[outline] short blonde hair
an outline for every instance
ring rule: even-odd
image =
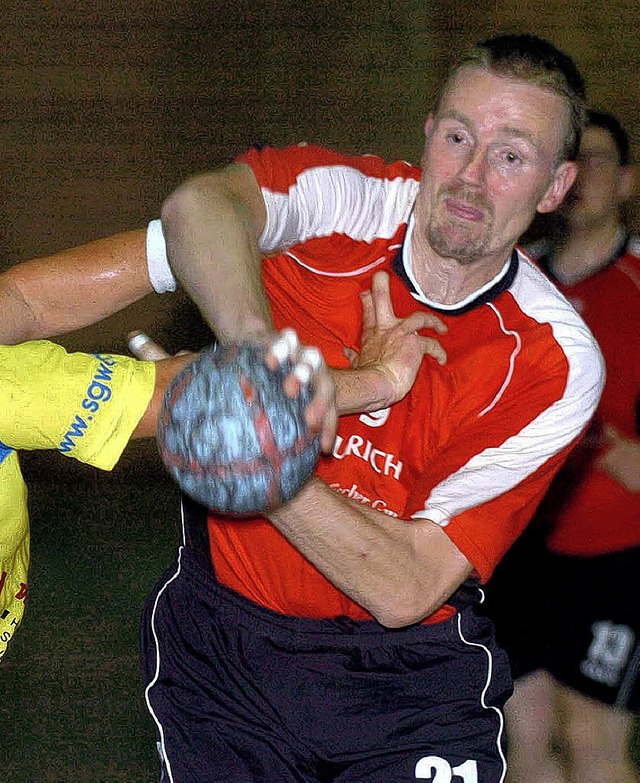
[[[496,74],[520,79],[553,92],[561,97],[567,110],[567,125],[562,148],[559,152],[559,160],[576,160],[586,120],[586,93],[584,80],[572,58],[544,39],[531,35],[501,35],[476,44],[457,62],[449,73],[441,89],[438,99],[438,108],[455,78],[464,68],[477,68]]]

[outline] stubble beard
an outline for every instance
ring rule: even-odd
[[[486,254],[489,247],[493,223],[493,215],[489,205],[476,199],[465,198],[465,201],[481,208],[484,213],[484,218],[480,223],[466,222],[452,218],[441,212],[432,216],[427,225],[426,234],[429,245],[440,257],[453,259],[465,266],[471,265],[482,259]],[[438,203],[443,204],[446,197],[450,195],[460,196],[451,190],[440,195]]]

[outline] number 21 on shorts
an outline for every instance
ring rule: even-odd
[[[445,759],[437,756],[427,756],[418,761],[415,768],[415,778],[418,780],[426,780],[432,783],[451,783],[454,777],[460,779],[465,783],[478,783],[477,761],[473,760],[468,760],[456,767],[452,767]]]

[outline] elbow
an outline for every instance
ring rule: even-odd
[[[162,203],[160,215],[164,231],[170,234],[188,221],[201,213],[204,208],[210,207],[211,201],[215,196],[215,186],[210,175],[200,175],[187,180],[178,186]]]
[[[0,283],[0,309],[3,314],[2,322],[0,326],[0,343],[7,344],[16,344],[28,340],[39,338],[47,333],[41,324],[33,304],[23,290],[19,276],[14,275],[14,270],[10,269],[1,276]]]
[[[387,600],[369,608],[369,613],[383,626],[390,629],[398,629],[410,626],[420,622],[431,615],[442,605],[443,601],[431,600],[423,594],[405,594],[394,596],[387,596]]]

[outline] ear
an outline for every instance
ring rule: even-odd
[[[433,127],[434,123],[434,117],[433,113],[429,113],[425,123],[424,129],[425,137],[428,137]]]
[[[625,165],[620,168],[620,174],[618,188],[620,202],[623,203],[630,199],[634,194],[636,183],[636,167],[632,165]]]
[[[553,212],[562,202],[564,198],[574,183],[578,173],[578,163],[571,161],[565,161],[558,166],[554,173],[553,178],[537,207],[538,213],[546,213]]]

